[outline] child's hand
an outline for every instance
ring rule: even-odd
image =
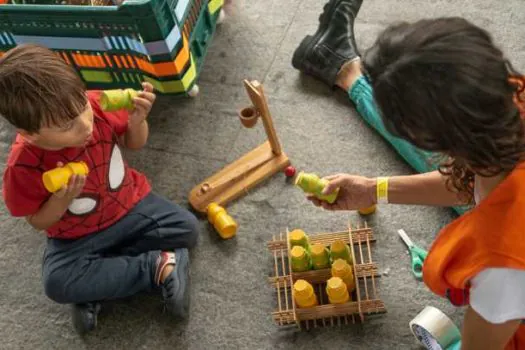
[[[328,210],[356,210],[369,207],[375,204],[376,200],[376,180],[360,176],[356,176],[347,174],[335,174],[324,178],[330,181],[323,191],[326,194],[333,192],[339,187],[339,193],[336,201],[332,204],[318,199],[313,196],[308,196],[308,199],[313,202],[315,206],[320,206]]]
[[[153,86],[149,83],[146,82],[142,84],[143,88],[143,91],[139,93],[138,97],[134,98],[135,107],[130,114],[128,123],[130,128],[136,127],[144,122],[149,113],[156,98],[156,96],[153,92]]]
[[[58,198],[62,198],[72,200],[79,196],[82,192],[86,182],[86,175],[79,175],[73,174],[69,180],[69,183],[53,194]],[[62,167],[64,163],[58,162],[57,165],[58,167]]]

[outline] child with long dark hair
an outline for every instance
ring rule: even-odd
[[[525,326],[520,324],[525,317],[525,142],[523,119],[525,115],[525,79],[511,65],[486,31],[462,18],[437,18],[393,25],[382,32],[372,47],[361,58],[356,49],[353,34],[353,21],[363,0],[331,0],[326,6],[316,35],[306,37],[294,54],[293,65],[300,70],[347,91],[360,114],[396,148],[422,175],[368,178],[349,174],[339,174],[328,177],[327,193],[339,187],[340,195],[333,205],[310,198],[317,205],[329,210],[353,210],[379,203],[412,204],[447,206],[472,205],[472,209],[444,228],[437,237],[424,264],[424,281],[433,292],[449,299],[454,305],[467,306],[462,332],[462,350],[492,349],[525,349]],[[433,155],[443,155],[443,160],[434,172],[424,163]]]

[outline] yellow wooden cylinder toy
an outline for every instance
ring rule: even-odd
[[[238,225],[232,217],[228,214],[224,208],[220,206],[216,203],[209,203],[207,210],[208,218],[209,222],[213,225],[215,229],[223,239],[227,239],[231,238],[236,235]]]
[[[313,269],[322,269],[329,268],[330,266],[330,258],[328,249],[322,244],[315,244],[311,246],[311,255],[312,265]]]
[[[101,108],[105,111],[115,111],[123,109],[131,110],[134,109],[134,104],[133,99],[138,96],[139,92],[133,89],[116,89],[112,90],[106,90],[102,92],[100,99],[100,104]]]
[[[329,182],[328,180],[322,179],[318,176],[316,174],[300,172],[297,176],[295,180],[295,185],[302,189],[306,193],[313,194],[317,198],[332,204],[336,201],[340,189],[336,189],[334,192],[327,194],[322,194],[322,192],[326,186]]]
[[[305,280],[300,279],[295,282],[293,287],[294,289],[294,298],[296,305],[300,308],[306,308],[313,307],[318,305],[318,301],[314,291],[313,287],[310,283]]]
[[[63,166],[47,171],[43,173],[42,178],[44,186],[48,191],[52,193],[56,192],[66,185],[67,185],[72,175],[88,175],[89,170],[85,162],[70,162]]]
[[[345,260],[348,264],[352,265],[353,264],[351,255],[350,248],[345,242],[341,240],[337,240],[331,244],[330,251],[332,261],[336,261],[337,259],[341,259]]]
[[[303,230],[299,229],[295,229],[289,233],[290,246],[292,247],[297,246],[301,246],[307,250],[308,251],[310,250],[310,246],[309,239],[305,232]]]
[[[346,285],[341,278],[337,277],[332,277],[327,281],[327,285],[326,290],[330,303],[335,304],[342,304],[350,301],[350,297]]]
[[[337,277],[341,278],[346,285],[349,292],[352,292],[355,288],[355,281],[352,266],[348,264],[344,259],[338,259],[332,263],[331,271],[332,277]]]
[[[359,214],[364,215],[368,215],[373,214],[376,210],[376,205],[372,205],[372,206],[366,208],[362,208],[358,210]]]
[[[291,266],[293,272],[302,272],[307,271],[311,269],[311,262],[309,254],[302,246],[294,246],[291,250],[290,255],[291,253]]]

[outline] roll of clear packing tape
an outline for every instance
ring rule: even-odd
[[[455,325],[445,314],[435,307],[427,306],[409,323],[411,331],[420,343],[429,350],[459,350],[461,347],[461,334],[459,330]]]

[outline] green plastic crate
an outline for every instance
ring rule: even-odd
[[[101,88],[140,87],[140,82],[147,80],[152,82],[160,93],[175,94],[186,94],[193,86],[202,66],[208,46],[212,39],[219,14],[224,0],[129,0],[118,6],[27,5],[0,5],[0,53],[22,43],[38,43],[56,51],[81,75],[89,88]]]

